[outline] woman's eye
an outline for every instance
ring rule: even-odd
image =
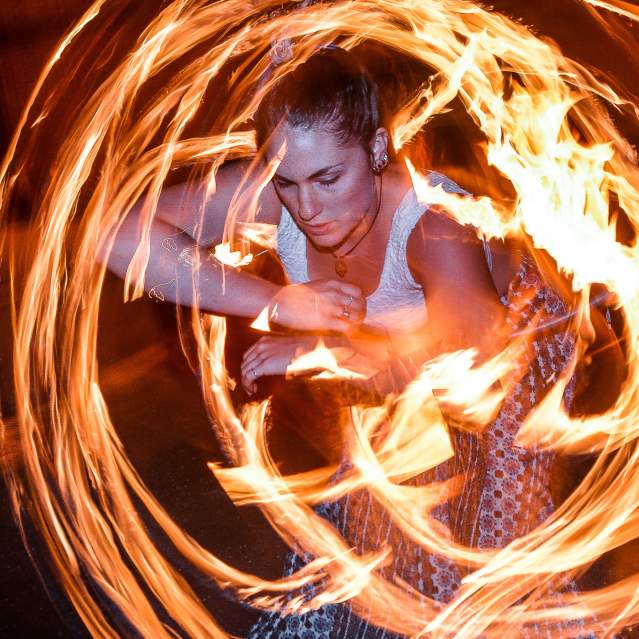
[[[276,180],[274,181],[277,188],[282,189],[289,187],[291,184],[292,183],[280,180]]]
[[[339,176],[333,176],[335,177],[327,178],[319,181],[322,186],[329,186],[335,183],[339,178]]]

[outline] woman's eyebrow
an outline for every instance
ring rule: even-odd
[[[344,163],[339,163],[319,169],[312,174],[306,179],[312,180],[322,176],[334,170],[342,167]],[[294,181],[279,174],[275,172],[274,178],[281,181],[289,183],[294,183]]]

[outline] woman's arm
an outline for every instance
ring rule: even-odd
[[[329,280],[294,286],[280,286],[236,268],[222,266],[211,254],[211,248],[221,242],[229,206],[246,170],[246,163],[237,163],[221,168],[217,175],[217,188],[202,212],[203,189],[179,185],[165,189],[159,198],[157,212],[150,229],[149,259],[145,274],[144,288],[149,294],[164,300],[188,306],[198,305],[201,310],[218,314],[256,317],[267,308],[270,320],[285,326],[302,330],[347,330],[362,318],[366,306],[359,289],[348,284]],[[106,259],[109,269],[124,278],[142,237],[140,218],[142,203],[133,208],[118,231],[111,250]],[[276,224],[279,218],[280,203],[270,183],[261,193],[258,222]],[[351,316],[346,319],[342,314],[345,303],[352,295]]]
[[[183,230],[163,220],[155,219],[151,224],[149,244],[150,253],[145,276],[144,288],[152,297],[187,306],[193,306],[197,303],[201,311],[255,318],[270,302],[282,287],[237,269],[222,266],[211,254],[211,249],[200,245]],[[141,234],[138,210],[133,210],[121,226],[108,259],[108,268],[123,279],[141,240]],[[238,295],[240,289],[244,294]]]
[[[249,317],[255,316],[269,303],[280,287],[232,268],[224,268],[210,254],[211,248],[222,241],[229,206],[247,168],[247,162],[237,162],[221,167],[216,176],[216,192],[205,202],[203,186],[180,184],[165,188],[160,195],[155,216],[151,224],[149,244],[150,253],[145,274],[144,288],[151,295],[164,300],[189,306],[197,305],[205,311]],[[119,230],[107,259],[108,268],[123,279],[142,239],[141,214],[143,202],[139,201],[130,211]],[[264,189],[260,204],[260,221],[277,224],[277,210],[272,189]],[[238,287],[245,291],[247,295],[237,295]]]
[[[336,344],[350,343],[355,354],[349,361],[348,365],[356,368],[359,361],[380,371],[366,383],[382,394],[400,390],[415,377],[424,363],[442,354],[472,348],[478,351],[476,362],[480,363],[499,353],[506,344],[505,310],[500,301],[486,261],[484,250],[473,229],[463,227],[436,209],[432,209],[422,216],[409,238],[407,249],[407,260],[415,280],[423,287],[427,312],[427,323],[411,331],[393,331],[391,326],[385,334],[359,329],[348,335],[334,337]]]
[[[505,310],[499,299],[487,262],[483,246],[472,229],[463,227],[436,209],[430,209],[420,220],[411,234],[407,246],[407,261],[415,280],[423,287],[427,312],[427,322],[411,331],[394,331],[390,325],[387,332],[375,332],[364,327],[346,335],[333,338],[336,344],[350,343],[355,353],[348,365],[356,367],[359,360],[379,369],[379,373],[370,380],[370,385],[382,393],[400,390],[406,383],[411,381],[424,363],[442,354],[472,348],[479,352],[475,362],[480,363],[499,353],[506,344]]]
[[[474,347],[479,350],[479,362],[487,359],[502,350],[505,343],[506,333],[504,325],[505,311],[500,301],[487,265],[484,250],[473,229],[461,226],[441,212],[431,209],[422,217],[409,238],[407,249],[407,258],[411,271],[424,290],[428,317],[423,346],[430,357],[446,352]]]

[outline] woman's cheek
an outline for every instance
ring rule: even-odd
[[[349,185],[341,195],[341,210],[345,212],[348,211],[348,217],[358,222],[361,217],[371,207],[371,189],[365,180],[358,180]]]

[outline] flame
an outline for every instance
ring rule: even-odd
[[[117,636],[84,580],[92,580],[141,637],[172,637],[162,621],[167,613],[189,637],[226,637],[194,592],[154,544],[135,506],[140,502],[175,547],[202,573],[257,607],[301,611],[344,600],[373,623],[411,636],[456,637],[510,636],[560,627],[565,636],[591,632],[606,636],[639,620],[636,575],[588,592],[563,591],[560,586],[605,553],[636,538],[639,531],[639,372],[637,365],[639,314],[637,243],[618,241],[614,211],[622,212],[636,235],[638,226],[639,178],[635,152],[609,116],[608,108],[639,117],[631,100],[519,24],[465,0],[367,0],[305,6],[278,12],[279,2],[175,0],[158,12],[129,52],[79,109],[74,128],[60,150],[29,235],[36,249],[23,280],[14,272],[15,395],[22,470],[8,469],[15,512],[26,499],[69,597],[93,637]],[[192,310],[205,403],[233,468],[210,467],[237,504],[257,503],[284,541],[314,559],[299,573],[271,582],[229,566],[179,528],[149,491],[126,456],[101,389],[97,354],[98,314],[104,270],[94,256],[110,252],[115,235],[131,208],[141,200],[141,240],[126,274],[127,298],[142,295],[153,218],[169,172],[178,166],[206,166],[201,212],[216,189],[215,173],[227,160],[251,159],[251,171],[233,199],[223,242],[213,249],[216,260],[235,268],[249,264],[251,255],[234,249],[238,240],[272,248],[275,229],[259,226],[258,196],[275,172],[279,156],[263,170],[248,124],[262,95],[282,76],[326,44],[336,41],[347,50],[369,40],[434,70],[395,112],[392,140],[399,151],[457,100],[480,136],[483,161],[512,186],[513,199],[447,193],[408,165],[419,200],[440,205],[461,224],[473,224],[484,238],[528,237],[534,247],[548,251],[574,289],[562,331],[576,340],[573,360],[529,417],[519,433],[519,445],[599,454],[578,489],[541,525],[499,551],[468,547],[455,540],[434,512],[460,489],[463,478],[410,483],[452,459],[454,449],[448,424],[457,414],[481,434],[510,391],[529,352],[526,329],[500,354],[478,366],[473,351],[449,353],[424,364],[402,394],[377,407],[355,406],[341,413],[346,465],[283,476],[266,444],[266,402],[251,404],[238,416],[233,406],[224,358],[225,320]],[[395,550],[391,546],[355,553],[338,530],[311,508],[363,490],[416,545],[462,565],[467,572],[458,595],[448,606],[383,573]],[[596,415],[571,415],[562,401],[573,371],[586,356],[591,328],[590,286],[603,283],[623,312],[626,373],[613,405]],[[19,177],[29,170],[30,150],[20,143],[46,124],[59,95],[49,95],[41,112],[31,113],[55,64],[107,4],[100,0],[87,10],[49,60],[28,103],[0,171],[1,210],[6,220]],[[342,364],[332,350],[323,347],[292,364],[290,374],[321,367],[328,376],[362,380],[372,373]],[[211,89],[224,95],[207,137],[185,137]],[[639,11],[629,2],[583,0],[607,29],[608,13],[637,22]],[[287,37],[294,44],[291,58],[271,65],[269,44]],[[267,330],[278,309],[265,309],[253,325]],[[153,94],[149,80],[167,72],[163,88]],[[299,594],[306,584],[316,584],[308,598]],[[200,266],[197,255],[190,262],[194,275]]]
[[[214,249],[213,255],[216,260],[222,264],[236,268],[248,265],[253,261],[253,254],[251,253],[244,255],[239,251],[232,251],[230,247],[230,243],[227,242],[216,245]]]
[[[277,314],[277,309],[276,307],[271,311],[267,306],[259,313],[255,320],[251,323],[251,327],[258,331],[265,332],[265,333],[270,332],[270,318],[273,313]]]
[[[255,222],[254,223],[244,222],[238,229],[238,235],[253,243],[270,250],[276,249],[276,231],[277,229],[275,225]]]
[[[360,370],[355,370],[348,367],[348,361],[344,367],[337,363],[340,358],[340,351],[347,350],[351,350],[347,348],[329,348],[325,345],[324,341],[320,339],[314,349],[308,352],[298,354],[286,368],[287,375],[293,376],[317,370],[320,371],[315,378],[360,379],[364,379],[372,377],[379,370],[376,368],[371,368],[365,373]]]

